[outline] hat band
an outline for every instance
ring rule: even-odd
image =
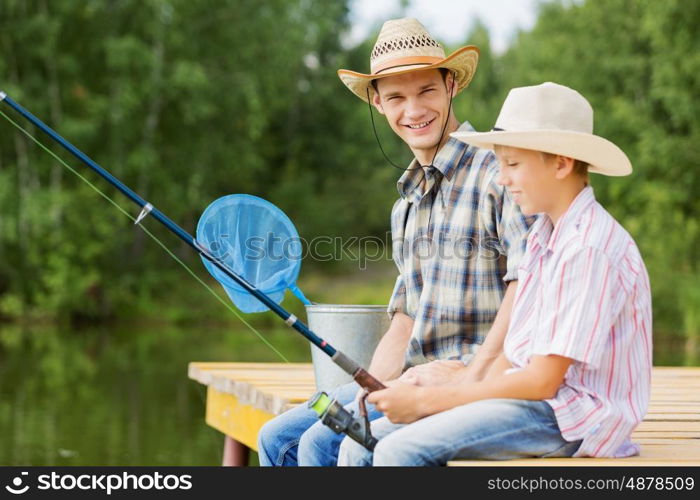
[[[442,61],[443,58],[432,56],[411,56],[413,57],[408,57],[393,59],[382,64],[376,65],[372,70],[373,74],[378,74],[385,70],[394,68],[396,67],[423,64],[430,65]]]

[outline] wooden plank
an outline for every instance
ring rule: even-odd
[[[188,366],[188,377],[201,383],[207,386],[213,376],[228,373],[232,374],[239,373],[245,376],[252,373],[265,374],[275,374],[281,377],[287,377],[292,376],[297,373],[307,374],[313,379],[313,369],[311,363],[231,363],[209,362],[191,362]]]
[[[221,372],[215,372],[215,376],[224,378],[228,378],[243,382],[263,383],[270,382],[288,382],[316,384],[313,376],[303,372],[268,372],[255,374],[251,374],[228,371],[223,371]]]
[[[304,402],[316,391],[312,364],[262,363],[206,363],[194,362],[189,364],[188,371],[190,378],[208,386],[207,411],[206,423],[255,450],[258,429],[273,416]],[[640,465],[650,466],[663,465],[700,465],[700,368],[674,367],[654,367],[650,406],[646,417],[633,434],[633,440],[642,444],[642,456],[623,459],[528,459],[504,462],[484,461],[453,461],[449,465],[557,466]]]
[[[632,439],[643,447],[646,445],[661,444],[671,444],[679,446],[693,446],[700,447],[700,436],[695,439],[689,438],[657,437],[644,437],[644,435],[634,437],[636,438]]]
[[[634,431],[632,434],[632,440],[642,439],[647,438],[660,438],[683,439],[700,439],[700,432],[679,431],[671,433],[667,431]]]
[[[649,412],[671,412],[694,413],[700,417],[700,403],[684,402],[656,402],[652,401],[649,406]]]
[[[268,370],[283,369],[284,371],[293,370],[305,371],[309,370],[313,371],[312,363],[304,363],[262,362],[190,362],[189,366],[204,370],[213,369],[230,369],[253,370],[267,371]]]
[[[690,387],[686,388],[653,388],[651,392],[651,396],[661,396],[661,397],[669,395],[686,395],[691,397],[691,400],[695,399],[697,401],[698,396],[697,387]]]
[[[696,420],[694,421],[676,421],[672,422],[662,421],[644,421],[640,423],[636,430],[641,431],[652,431],[675,432],[696,432],[700,433],[700,421]]]
[[[643,421],[698,421],[698,415],[694,412],[690,412],[686,413],[682,412],[674,413],[648,412]]]
[[[673,366],[654,366],[653,371],[654,375],[660,375],[662,376],[666,374],[673,373],[684,375],[693,373],[700,375],[700,367]]]
[[[448,462],[448,466],[501,466],[505,467],[516,466],[535,466],[539,467],[556,466],[599,466],[603,465],[616,466],[660,466],[664,465],[691,466],[700,466],[700,447],[693,444],[680,445],[663,443],[665,444],[648,444],[642,447],[640,456],[621,458],[538,458],[501,461],[469,460],[458,460]]]

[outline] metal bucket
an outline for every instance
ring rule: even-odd
[[[313,332],[364,368],[368,368],[375,349],[381,338],[388,329],[390,322],[387,312],[387,306],[377,305],[358,305],[314,304],[306,306],[308,325]],[[311,351],[317,390],[327,391],[336,387],[352,381],[352,377],[336,366],[329,356],[312,344]]]

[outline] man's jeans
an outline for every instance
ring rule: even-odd
[[[530,457],[571,457],[580,446],[580,441],[568,442],[562,438],[553,410],[545,401],[531,401],[511,399],[492,399],[475,402],[424,418],[408,425],[393,424],[385,416],[371,423],[372,435],[380,440],[372,453],[348,438],[344,439],[340,448],[338,464],[361,466],[434,466],[445,465],[449,460],[462,458],[467,459],[501,460]]]
[[[307,403],[303,403],[298,406],[273,419],[265,424],[261,429],[258,436],[259,461],[261,466],[336,466],[339,446],[346,434],[337,434],[321,422],[316,412],[308,408]],[[329,392],[329,396],[336,399],[347,408],[353,410],[355,415],[359,415],[354,399],[359,389],[358,383],[352,382]],[[375,419],[383,415],[374,409],[373,405],[367,404],[369,419]]]

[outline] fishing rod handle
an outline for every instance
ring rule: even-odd
[[[338,350],[331,356],[332,360],[342,369],[347,373],[351,375],[358,384],[369,392],[372,392],[386,388],[382,383],[363,368],[351,359]]]
[[[353,376],[354,380],[362,387],[366,389],[368,392],[372,392],[384,389],[387,387],[363,368],[359,368]]]

